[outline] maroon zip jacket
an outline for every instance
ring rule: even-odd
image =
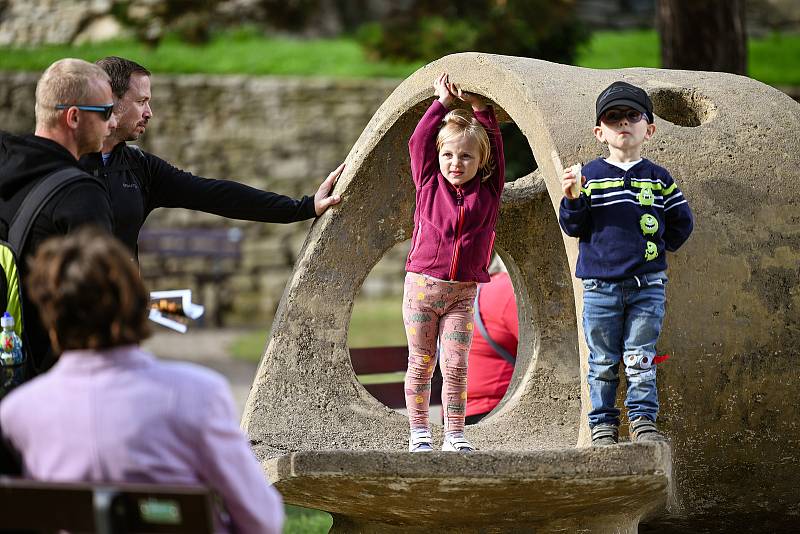
[[[442,121],[448,110],[436,99],[420,120],[409,141],[412,175],[416,191],[416,206],[411,250],[406,263],[406,271],[427,275],[444,280],[489,282],[488,266],[494,240],[494,233],[504,181],[504,160],[502,139],[492,107],[474,114],[486,130],[489,137],[494,168],[490,177],[483,182],[481,170],[472,180],[460,187],[450,184],[440,172],[436,140]]]

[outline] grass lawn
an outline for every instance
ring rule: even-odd
[[[800,35],[775,34],[759,39],[751,39],[748,44],[749,76],[773,86],[800,86]]]
[[[639,31],[612,32],[608,31],[594,33],[589,43],[579,52],[576,65],[598,69],[634,67],[652,67],[657,68],[661,67],[659,38],[655,30]],[[774,86],[800,86],[800,34],[773,34],[764,37],[752,38],[748,40],[748,76]]]
[[[393,346],[407,344],[403,326],[400,297],[378,299],[365,299],[357,298],[354,306],[349,330],[348,343],[350,347]],[[238,358],[254,361],[258,361],[263,353],[269,335],[269,330],[260,330],[246,334],[235,341],[231,349],[234,356]]]
[[[660,67],[660,56],[658,36],[656,32],[651,30],[644,31],[629,31],[621,32],[601,31],[593,33],[589,42],[579,49],[575,65],[596,69],[607,69],[631,67]]]
[[[74,46],[52,45],[29,48],[0,48],[0,70],[41,71],[55,60],[65,57],[74,57],[92,61],[110,55],[122,56],[141,63],[154,73],[190,73],[321,76],[366,78],[373,77],[405,78],[423,63],[401,64],[368,61],[362,49],[355,41],[346,38],[304,40],[288,38],[268,38],[249,32],[227,32],[219,35],[207,44],[200,46],[189,45],[174,38],[166,38],[156,47],[149,47],[129,39]]]
[[[32,48],[0,48],[0,70],[40,71],[57,59],[64,57],[77,57],[92,61],[108,55],[119,55],[140,62],[156,73],[199,73],[349,77],[354,78],[377,77],[405,78],[420,67],[422,63],[369,62],[357,42],[347,38],[306,40],[264,37],[251,30],[218,34],[208,45],[192,46],[168,37],[154,49],[128,39],[76,46],[44,46]],[[589,68],[660,67],[658,35],[652,30],[619,32],[603,31],[594,33],[589,43],[580,50],[575,64]],[[776,34],[748,40],[749,76],[772,85],[800,85],[800,34]]]

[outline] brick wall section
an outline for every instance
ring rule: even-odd
[[[153,80],[154,120],[139,145],[178,166],[202,176],[238,180],[253,186],[297,197],[313,193],[321,180],[343,160],[377,108],[398,84],[400,80],[358,80],[192,75],[188,76],[155,76]],[[197,299],[213,308],[222,305],[227,323],[262,323],[272,317],[311,221],[288,225],[266,224],[226,220],[212,215],[178,209],[161,209],[153,213],[147,221],[147,227],[240,227],[244,233],[243,258],[236,272],[219,288],[201,287],[197,280],[172,276],[159,263],[143,257],[142,272],[151,289],[193,287],[198,293]],[[30,132],[34,127],[34,91],[38,74],[0,73],[0,128],[17,133]],[[400,245],[378,265],[364,287],[373,293],[402,292],[403,263],[406,245]],[[214,267],[200,261],[185,261],[181,269],[202,272]]]

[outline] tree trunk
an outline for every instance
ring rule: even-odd
[[[745,19],[745,0],[658,0],[657,23],[661,41],[662,68],[729,72],[739,74],[746,74],[747,66],[747,59]]]

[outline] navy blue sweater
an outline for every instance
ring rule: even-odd
[[[693,218],[688,203],[667,170],[645,159],[626,171],[599,158],[585,165],[582,172],[586,179],[579,198],[572,200],[563,197],[559,212],[559,222],[566,235],[579,238],[579,255],[576,270],[576,277],[618,280],[667,269],[665,250],[675,251],[687,240],[693,229]]]

